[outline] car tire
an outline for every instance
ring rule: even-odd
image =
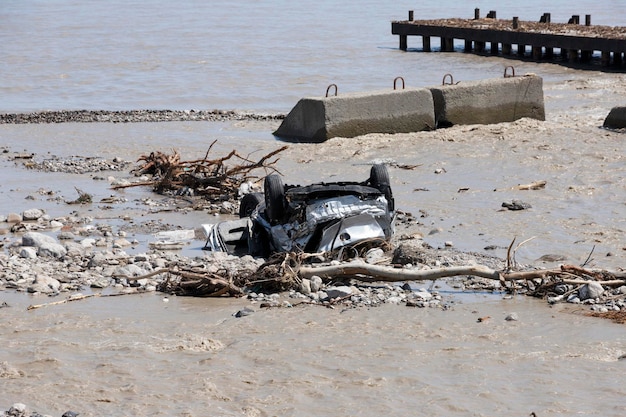
[[[266,208],[266,215],[270,223],[275,223],[284,217],[286,204],[285,195],[285,190],[283,182],[280,176],[273,174],[265,177],[264,184],[264,192]]]
[[[389,173],[386,165],[382,164],[376,164],[371,167],[370,174],[369,182],[371,186],[377,189],[384,194],[388,202],[388,206],[390,211],[394,211],[394,202],[392,193]]]
[[[240,218],[250,217],[250,216],[257,206],[262,202],[263,202],[264,198],[262,193],[251,193],[244,195],[240,203],[239,214]]]

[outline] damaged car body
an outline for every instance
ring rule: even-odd
[[[346,182],[318,183],[304,186],[283,184],[282,177],[273,173],[264,179],[264,192],[247,194],[242,198],[239,214],[241,219],[203,225],[207,238],[205,249],[240,255],[245,254],[264,257],[276,252],[290,252],[323,253],[369,241],[388,241],[394,233],[394,203],[387,166],[380,164],[371,166],[369,179],[361,182]]]

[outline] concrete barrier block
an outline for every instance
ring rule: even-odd
[[[391,90],[366,93],[354,93],[328,97],[302,98],[286,117],[274,135],[290,140],[309,142],[322,142],[333,137],[353,137],[370,133],[402,133],[435,129],[434,103],[431,93],[427,88],[415,89]]]
[[[626,128],[626,107],[620,107],[616,107],[612,108],[610,112],[605,119],[603,126],[609,128],[613,128],[617,129]]]
[[[487,124],[513,121],[525,117],[541,120],[545,120],[545,111],[543,91],[543,81],[541,77],[534,75],[504,78],[467,82],[430,88],[434,102],[437,127],[447,127],[459,124]]]

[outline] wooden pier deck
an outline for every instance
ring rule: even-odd
[[[516,16],[509,20],[496,18],[496,12],[491,10],[486,18],[479,18],[479,9],[475,9],[475,19],[461,19],[413,20],[413,11],[409,11],[409,20],[392,22],[392,35],[399,35],[399,49],[408,50],[407,40],[409,36],[421,36],[423,52],[431,52],[431,36],[440,38],[440,51],[454,51],[454,39],[464,40],[464,51],[470,53],[498,55],[511,58],[531,58],[537,61],[564,61],[571,64],[591,62],[595,52],[599,53],[602,67],[613,67],[623,70],[626,51],[626,27],[591,26],[591,15],[585,15],[585,24],[581,26],[579,16],[574,15],[567,23],[553,23],[549,13],[544,13],[539,22],[520,21]]]

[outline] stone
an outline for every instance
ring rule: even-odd
[[[594,299],[598,298],[604,293],[604,289],[600,283],[596,282],[591,282],[586,284],[579,289],[578,294],[580,300]]]
[[[322,281],[321,277],[315,275],[311,277],[311,286],[310,288],[312,293],[316,293],[319,292],[322,286],[323,281]]]
[[[22,221],[22,217],[20,214],[14,213],[9,213],[7,216],[6,222],[9,223],[18,223]]]
[[[43,216],[44,212],[43,211],[39,209],[34,208],[26,210],[22,213],[22,217],[24,221],[30,221],[37,220]]]
[[[370,264],[374,264],[381,260],[384,256],[384,251],[380,248],[374,248],[372,249],[371,249],[366,253],[365,258],[366,263]]]
[[[39,247],[37,253],[40,256],[47,256],[55,258],[60,258],[64,257],[67,253],[67,249],[62,245],[58,243],[54,242],[43,242]]]
[[[311,292],[311,281],[308,279],[302,279],[300,288],[300,292],[305,295],[309,295]]]
[[[19,256],[22,258],[29,259],[33,259],[37,258],[37,251],[35,248],[31,247],[23,247],[20,249]]]
[[[30,246],[39,247],[45,243],[57,243],[57,240],[53,237],[37,232],[26,232],[22,237],[22,246]]]
[[[505,318],[506,321],[518,321],[519,319],[517,313],[509,313]]]
[[[33,293],[37,292],[42,293],[49,294],[58,292],[61,285],[59,281],[53,278],[43,274],[40,274],[36,276],[35,280],[32,285],[28,287],[28,292]]]
[[[607,116],[604,121],[603,126],[609,128],[616,128],[620,129],[622,128],[626,128],[626,107],[622,106],[613,107]]]
[[[346,297],[354,293],[352,288],[347,286],[332,286],[334,287],[330,287],[326,288],[326,291],[327,295],[330,299]]]
[[[27,409],[25,404],[20,403],[16,403],[12,405],[12,406],[8,411],[6,415],[12,417],[25,417],[27,412]]]

